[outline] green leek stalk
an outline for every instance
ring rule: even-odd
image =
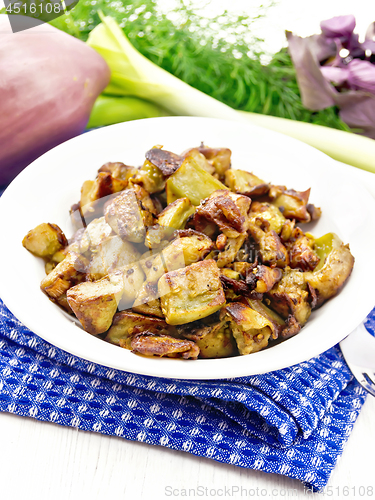
[[[133,47],[113,18],[101,15],[102,23],[95,28],[90,34],[87,43],[103,56],[111,70],[111,81],[104,93],[113,96],[133,96],[149,101],[163,108],[172,115],[213,117],[252,123],[271,129],[296,138],[315,147],[337,160],[375,173],[375,141],[361,136],[311,124],[246,112],[239,112],[190,86],[148,60]],[[100,123],[100,115],[96,115],[96,124]]]
[[[87,128],[94,128],[132,120],[155,117],[167,116],[171,114],[155,104],[136,97],[128,96],[121,97],[102,95],[97,99],[91,112]]]
[[[356,134],[309,123],[296,121],[288,119],[254,113],[240,111],[246,118],[254,124],[293,137],[318,149],[334,159],[367,171],[375,173],[375,140]]]

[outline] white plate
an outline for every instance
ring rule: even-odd
[[[1,236],[0,259],[2,270],[0,281],[0,295],[8,307],[25,325],[42,338],[72,354],[106,366],[131,372],[162,377],[189,379],[228,378],[262,373],[286,367],[306,360],[326,350],[344,338],[364,319],[374,305],[375,266],[371,265],[375,243],[375,201],[357,179],[355,169],[349,174],[342,171],[337,163],[318,151],[294,139],[247,124],[206,118],[182,117],[167,117],[129,122],[97,130],[75,138],[53,149],[35,161],[16,178],[0,199],[0,232]],[[21,242],[28,230],[43,222],[57,223],[70,238],[72,231],[67,212],[70,206],[79,200],[81,184],[86,180],[95,178],[98,168],[107,161],[120,161],[132,165],[142,165],[145,152],[155,144],[163,144],[166,149],[178,153],[202,142],[213,147],[229,147],[232,151],[232,168],[247,169],[266,180],[302,191],[311,186],[311,202],[323,209],[323,216],[311,230],[317,237],[331,231],[337,233],[345,243],[349,243],[356,260],[353,272],[347,284],[338,296],[313,313],[307,324],[298,335],[272,348],[251,355],[224,359],[187,361],[174,359],[144,358],[94,337],[82,330],[40,291],[39,284],[45,274],[43,261],[34,257],[22,247]]]

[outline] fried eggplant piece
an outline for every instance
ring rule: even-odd
[[[316,296],[316,307],[320,307],[327,300],[338,294],[349,278],[354,265],[354,258],[350,251],[349,246],[344,244],[336,234],[329,233],[315,241],[314,249],[320,257],[320,261],[313,272],[308,272],[304,273],[306,281],[315,292]]]
[[[294,316],[300,325],[303,326],[308,319],[311,313],[310,299],[308,289],[305,278],[305,273],[288,268],[285,273],[282,279],[277,283],[273,289],[268,292],[267,297],[269,298],[271,307],[285,319],[287,319],[290,315]]]
[[[209,162],[215,169],[217,175],[220,180],[224,180],[225,172],[231,168],[231,150],[227,148],[211,148],[206,146],[202,143],[199,148],[197,148],[200,153],[202,153]]]
[[[123,292],[122,297],[118,305],[118,309],[122,311],[132,306],[142,287],[145,279],[144,273],[139,263],[134,263],[120,268],[123,278]]]
[[[174,174],[169,177],[166,183],[167,203],[169,204],[180,198],[188,198],[194,206],[200,205],[201,201],[209,196],[214,192],[218,190],[227,190],[226,186],[203,169],[193,157],[187,156],[181,165]]]
[[[316,207],[312,204],[308,204],[307,206],[307,210],[310,215],[312,221],[318,220],[321,216],[322,212],[321,208],[317,207]]]
[[[29,231],[23,239],[22,244],[25,248],[36,256],[46,258],[52,257],[57,252],[67,246],[68,242],[62,230],[55,224],[47,223],[43,223]]]
[[[307,209],[308,202],[310,193],[310,189],[303,192],[299,192],[294,190],[288,190],[283,186],[273,186],[270,190],[269,195],[271,198],[274,205],[280,209],[285,218],[294,219],[301,222],[311,222],[311,216]]]
[[[301,325],[299,323],[293,315],[289,315],[286,321],[285,327],[282,330],[280,336],[283,340],[290,338],[295,335],[298,334],[301,329]]]
[[[231,357],[238,353],[236,343],[232,334],[232,332],[228,325],[227,321],[222,321],[205,328],[206,332],[199,338],[195,340],[196,345],[199,347],[200,351],[199,357],[205,359],[222,358]]]
[[[97,247],[109,238],[112,233],[113,235],[112,229],[109,225],[105,220],[105,217],[101,217],[96,219],[95,219],[88,224],[81,237],[79,241],[79,245],[78,249],[83,253],[87,252],[89,250],[95,251]]]
[[[268,230],[273,230],[279,235],[286,221],[285,217],[283,215],[277,207],[269,203],[264,202],[260,202],[254,201],[251,206],[250,217],[250,221],[255,225],[257,225],[263,229]]]
[[[142,166],[138,168],[136,174],[132,177],[131,182],[133,185],[138,184],[142,185],[147,192],[151,194],[159,193],[164,190],[165,186],[165,178],[159,168],[147,160],[145,160]]]
[[[118,179],[122,181],[128,182],[130,178],[131,178],[136,174],[137,170],[135,167],[129,166],[121,162],[109,162],[100,167],[97,173],[109,173],[113,178]]]
[[[164,274],[160,279],[158,283],[158,290],[162,309],[168,324],[176,325],[183,324],[203,318],[212,314],[219,310],[225,303],[225,296],[220,279],[220,271],[215,261],[211,259],[195,263],[181,269]]]
[[[164,150],[158,147],[155,147],[147,151],[145,156],[147,160],[159,169],[162,173],[164,177],[168,177],[171,175],[179,168],[183,161],[183,157],[169,151]]]
[[[289,255],[289,264],[291,268],[298,268],[304,271],[313,271],[318,264],[320,260],[318,256],[313,250],[314,244],[314,238],[310,235],[304,233],[300,228],[296,227],[293,231],[287,246]]]
[[[183,229],[189,216],[191,216],[195,211],[195,207],[193,206],[188,198],[181,198],[170,204],[158,215],[157,222],[160,226],[176,229]]]
[[[124,341],[126,345],[122,346],[131,349],[130,344],[132,337],[144,331],[151,331],[154,333],[162,333],[167,334],[170,328],[163,320],[155,317],[151,317],[129,311],[128,310],[119,312],[114,315],[112,325],[105,338],[106,341],[116,345],[120,345],[120,340]]]
[[[175,358],[180,356],[184,359],[197,359],[199,352],[199,347],[193,342],[188,340],[178,339],[168,335],[155,334],[151,332],[146,331],[132,338],[130,345],[133,352],[148,356],[169,357]],[[120,339],[120,346],[125,348],[125,342]]]
[[[84,219],[95,214],[97,210],[94,202],[96,201],[123,190],[127,187],[128,182],[116,178],[107,172],[100,172],[94,181],[89,180],[84,182],[81,189],[80,210]]]
[[[251,201],[247,196],[239,195],[226,190],[218,190],[213,193],[207,198],[203,200],[196,210],[192,222],[193,226],[199,231],[205,228],[207,223],[213,223],[217,225],[221,232],[229,238],[237,238],[241,233],[245,233],[248,228],[248,217]]]
[[[133,263],[139,260],[140,255],[133,245],[127,241],[122,240],[119,236],[111,236],[96,247],[94,252],[91,255],[88,271],[89,279],[93,281],[99,279],[116,270]]]
[[[43,292],[53,299],[57,299],[63,295],[67,290],[81,281],[85,276],[86,271],[87,273],[88,261],[84,256],[78,255],[72,252],[69,252],[63,261],[56,266],[42,281],[40,286]]]
[[[276,232],[272,230],[266,232],[254,224],[249,224],[249,233],[254,240],[259,246],[259,251],[263,263],[267,265],[271,265],[283,268],[289,263],[289,258],[288,253],[284,245],[282,244],[280,239]]]
[[[53,300],[56,304],[57,304],[69,314],[73,316],[74,316],[74,313],[69,304],[67,300],[67,296],[65,292],[64,294],[57,298]]]
[[[230,189],[232,191],[236,193],[248,196],[252,198],[265,195],[269,192],[270,185],[264,181],[253,174],[244,170],[230,169],[225,172],[225,183]]]
[[[150,249],[159,247],[163,240],[168,239],[176,229],[183,229],[189,216],[194,213],[195,209],[188,198],[181,198],[167,206],[158,216],[157,223],[150,227],[146,228],[146,233],[145,244]]]
[[[243,245],[245,240],[248,236],[245,234],[241,234],[236,238],[227,238],[227,240],[223,251],[219,252],[217,259],[217,264],[219,268],[223,268],[228,266],[234,261],[237,256],[239,251]]]
[[[254,285],[254,291],[258,293],[263,294],[269,291],[281,280],[282,276],[282,270],[276,267],[272,268],[268,267],[264,265],[258,265],[252,269],[251,273],[248,273],[246,277],[246,283]]]
[[[214,175],[216,172],[215,168],[206,158],[199,150],[198,148],[192,148],[182,153],[181,155],[184,159],[188,156],[196,161],[198,165],[211,175]]]
[[[193,230],[187,230],[175,233],[177,237],[159,253],[155,256],[153,255],[141,262],[144,271],[148,281],[155,284],[164,272],[173,271],[199,261],[205,258],[213,248],[213,244],[212,240],[203,234]]]
[[[146,227],[153,225],[154,221],[153,212],[156,211],[152,201],[147,192],[141,186],[135,185],[130,189],[126,189],[111,201],[105,205],[104,213],[106,222],[110,225],[113,231],[123,239],[136,243],[140,243],[144,241],[146,234]]]
[[[265,305],[263,301],[257,300],[252,299],[244,296],[241,300],[244,304],[249,306],[263,316],[269,321],[273,324],[272,333],[272,338],[275,339],[279,337],[287,326],[283,318],[274,311]]]
[[[135,299],[134,303],[132,307],[133,311],[143,314],[164,318],[164,314],[161,307],[157,285],[155,282],[145,281],[141,287]]]
[[[221,269],[221,274],[220,278],[222,283],[225,294],[227,300],[236,300],[239,298],[244,296],[253,298],[257,300],[262,300],[263,295],[254,291],[253,290],[253,283],[249,284],[244,280],[240,278],[239,274],[232,270],[225,269]]]
[[[155,224],[152,226],[146,227],[145,246],[151,249],[158,249],[170,236],[173,230],[159,225],[160,224]]]
[[[245,355],[259,351],[268,345],[268,341],[273,330],[273,325],[269,320],[250,307],[238,302],[234,302],[223,308],[221,314],[222,319],[227,318],[230,322],[230,327],[237,344],[238,350],[241,355]]]
[[[117,307],[122,295],[124,287],[122,273],[116,273],[95,282],[83,282],[69,289],[67,293],[67,301],[86,332],[96,335],[106,332],[111,326],[113,317],[116,313]]]
[[[284,245],[291,237],[292,236],[295,225],[295,220],[293,219],[286,219],[284,224],[281,230],[280,237],[281,240]]]

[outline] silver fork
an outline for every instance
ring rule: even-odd
[[[354,376],[363,388],[375,397],[375,339],[366,329],[363,323],[350,334],[350,335],[340,342],[340,347],[345,360]]]

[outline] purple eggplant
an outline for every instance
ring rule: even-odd
[[[110,70],[102,57],[86,44],[46,23],[19,33],[12,33],[6,14],[0,16],[0,186],[7,184],[24,168],[42,154],[57,145],[83,132],[86,126],[95,100],[108,84],[110,79]]]

